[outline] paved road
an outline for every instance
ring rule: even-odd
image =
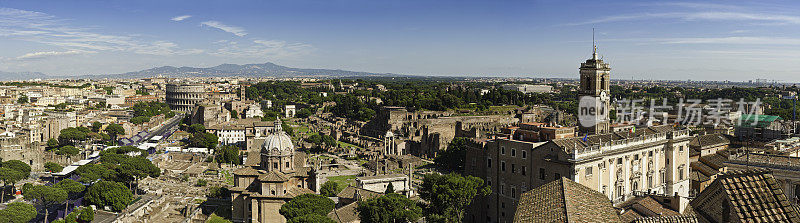
[[[154,136],[158,135],[162,135],[168,131],[174,131],[181,122],[185,114],[181,114],[179,113],[174,116],[163,123],[157,127],[148,130],[146,135],[140,139],[132,142],[130,145],[134,146],[138,146],[140,143],[145,142]]]

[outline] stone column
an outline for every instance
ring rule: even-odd
[[[260,207],[259,203],[257,199],[251,199],[251,208],[250,213],[251,211],[251,217],[252,223],[259,223],[260,221],[260,210],[259,212]]]

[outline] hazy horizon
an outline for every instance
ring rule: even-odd
[[[330,69],[426,76],[569,78],[576,77],[579,64],[591,56],[592,28],[597,28],[596,35],[599,53],[612,66],[612,79],[663,80],[718,80],[745,81],[757,78],[793,83],[800,65],[800,38],[795,37],[800,29],[800,16],[795,15],[800,3],[790,1],[746,2],[581,1],[573,2],[548,1],[369,1],[168,1],[55,2],[43,1],[2,1],[0,8],[0,72],[39,72],[55,76],[68,76],[123,73],[163,66],[211,67],[221,64],[247,64],[271,62],[288,67]]]

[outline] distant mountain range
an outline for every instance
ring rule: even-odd
[[[48,78],[49,76],[45,74],[37,72],[6,72],[0,71],[0,81],[19,80],[25,80],[41,78]]]
[[[387,73],[376,73],[352,71],[333,69],[315,69],[295,68],[283,66],[268,62],[261,64],[247,64],[243,65],[231,64],[222,64],[217,66],[205,68],[164,66],[138,71],[116,74],[90,75],[72,76],[52,76],[36,72],[4,72],[0,71],[0,81],[17,80],[25,80],[41,78],[81,78],[94,79],[107,78],[116,79],[143,78],[160,76],[169,77],[229,77],[233,76],[252,77],[375,77],[398,76],[407,76]]]

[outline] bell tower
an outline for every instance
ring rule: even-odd
[[[579,129],[581,133],[592,134],[606,133],[609,131],[610,93],[610,66],[598,57],[596,44],[594,44],[594,30],[593,32],[593,50],[592,57],[581,64],[579,69],[580,77],[580,84],[578,92],[579,102],[578,114],[579,118]]]

